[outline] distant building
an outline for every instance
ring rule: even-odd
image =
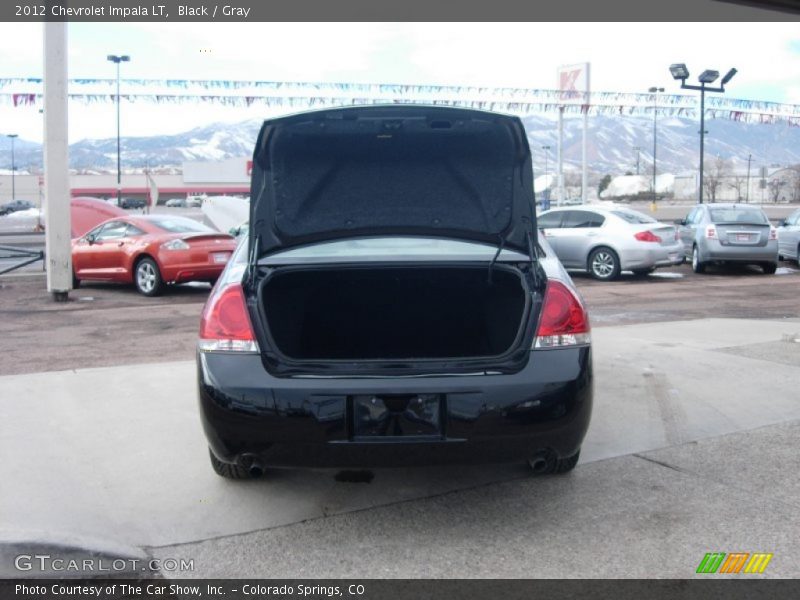
[[[173,198],[184,198],[188,195],[206,194],[211,195],[250,195],[250,172],[252,165],[249,156],[218,161],[188,161],[183,163],[181,174],[152,172],[152,176],[159,190],[159,204]],[[70,174],[71,195],[96,197],[106,199],[116,197],[117,192],[116,173],[102,173],[98,174]],[[42,175],[34,175],[17,171],[15,178],[16,197],[40,204],[43,198],[44,179]],[[123,173],[121,180],[122,197],[146,198],[149,192],[148,182],[144,173]],[[5,172],[0,175],[0,203],[10,201],[12,185],[10,172]]]

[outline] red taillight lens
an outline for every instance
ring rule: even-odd
[[[777,240],[777,230],[774,226],[770,226],[769,240]]]
[[[247,310],[243,291],[241,285],[233,284],[214,290],[205,307],[201,320],[199,348],[204,351],[224,351],[257,352],[258,348]]]
[[[713,225],[709,225],[706,229],[706,238],[709,239],[715,239],[717,238],[717,234],[716,227]]]
[[[590,343],[590,326],[588,316],[583,305],[577,296],[564,284],[554,279],[548,282],[538,328],[534,344],[534,348],[546,348],[581,345]]]
[[[662,241],[660,237],[656,235],[651,231],[647,231],[637,232],[634,236],[637,240],[645,242],[655,242],[657,243]]]

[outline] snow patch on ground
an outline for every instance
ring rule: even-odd
[[[775,274],[780,275],[786,275],[800,272],[798,269],[795,269],[787,267],[780,267],[776,270]]]
[[[680,273],[672,272],[657,272],[651,273],[650,276],[653,277],[672,279],[684,278],[684,274]]]
[[[39,218],[41,214],[39,208],[32,208],[30,209],[22,210],[11,213],[5,216],[8,218]]]

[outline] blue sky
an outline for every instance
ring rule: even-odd
[[[133,60],[122,68],[123,77],[150,78],[376,82],[555,88],[558,66],[589,61],[592,67],[592,90],[640,92],[655,84],[675,93],[679,87],[669,76],[668,67],[671,62],[686,62],[694,76],[708,67],[723,72],[734,66],[740,71],[728,87],[728,97],[800,104],[800,30],[795,23],[624,23],[524,23],[492,24],[470,23],[433,24],[373,23],[345,24],[324,23],[86,24],[69,25],[70,78],[113,78],[114,68],[105,58],[107,54],[130,54]],[[216,106],[173,107],[139,104],[124,107],[123,135],[174,133],[214,122],[229,122],[263,116],[263,109],[227,109]],[[42,25],[0,23],[0,77],[40,77],[42,72]],[[115,130],[114,111],[111,105],[72,106],[70,110],[70,140],[88,137],[111,137]],[[23,138],[41,140],[41,117],[35,109],[0,106],[0,134],[13,127]]]

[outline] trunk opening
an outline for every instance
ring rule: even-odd
[[[261,288],[261,297],[269,331],[279,352],[291,360],[384,360],[462,358],[500,356],[511,350],[521,327],[527,297],[526,288],[518,271],[505,265],[494,265],[491,285],[487,280],[487,266],[428,266],[334,267],[275,271]]]

